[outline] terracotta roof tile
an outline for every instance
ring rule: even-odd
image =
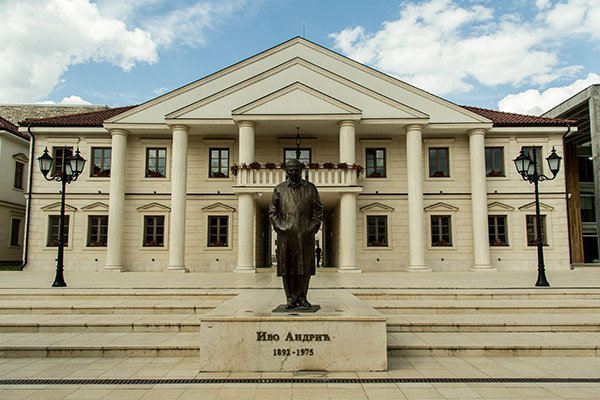
[[[4,118],[0,117],[0,130],[4,130],[14,135],[24,139],[29,140],[29,135],[18,131],[18,126],[17,126],[13,124],[9,121]]]
[[[493,122],[493,126],[498,127],[540,126],[561,126],[574,125],[575,121],[564,119],[550,118],[535,116],[512,113],[504,112],[493,110],[469,106],[460,106],[467,110],[480,115],[491,120]]]
[[[102,127],[104,121],[117,115],[136,107],[137,106],[125,106],[127,107],[111,108],[104,110],[83,113],[36,119],[27,119],[18,123],[22,126],[30,125],[32,126],[43,127]]]

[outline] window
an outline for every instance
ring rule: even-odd
[[[10,241],[10,246],[16,247],[20,246],[19,237],[21,220],[19,219],[13,218],[11,222]]]
[[[371,178],[375,178],[386,177],[386,153],[384,148],[366,148],[366,177]]]
[[[486,176],[489,177],[505,177],[504,164],[504,147],[486,147],[485,150]]]
[[[66,157],[67,159],[73,155],[73,147],[53,147],[53,153],[54,163],[53,176],[62,173],[63,160],[64,161]]]
[[[311,161],[311,149],[309,148],[301,148],[300,151],[300,156],[299,161],[303,163],[304,164],[309,164]],[[292,148],[286,148],[288,149],[284,149],[284,163],[290,160],[295,159],[296,159],[296,148],[290,149]]]
[[[107,247],[108,225],[108,216],[88,216],[88,234],[87,247]]]
[[[228,216],[208,216],[208,247],[228,247]]]
[[[209,151],[209,178],[225,178],[229,176],[229,149],[225,148],[211,148]]]
[[[451,233],[451,216],[444,216],[436,215],[431,217],[431,246],[452,246]]]
[[[49,217],[48,233],[47,242],[47,247],[58,247],[59,238],[60,216],[58,215],[53,215]],[[68,246],[69,232],[69,215],[64,215],[64,246]]]
[[[527,246],[537,246],[537,232],[536,219],[535,215],[527,215],[526,218],[527,240]],[[542,243],[545,247],[548,245],[546,231],[546,218],[545,214],[540,216],[541,228]]]
[[[429,177],[450,177],[449,158],[449,148],[445,147],[441,148],[429,148]]]
[[[492,215],[494,216],[488,216],[488,222],[489,242],[490,246],[508,246],[507,229],[507,216]]]
[[[144,216],[144,238],[143,247],[164,247],[164,216]]]
[[[166,148],[146,148],[146,172],[145,176],[154,178],[157,177],[159,178],[166,177]]]
[[[582,222],[596,222],[595,207],[595,197],[593,194],[581,193],[580,198],[581,210],[581,214]]]
[[[90,177],[110,177],[111,151],[111,147],[97,147],[92,149],[92,166],[90,169]]]
[[[578,173],[580,182],[594,182],[594,173],[593,162],[587,154],[585,157],[579,156],[577,157],[578,165]]]
[[[387,228],[387,216],[367,216],[367,247],[388,247]]]
[[[23,180],[24,164],[20,162],[16,161],[15,164],[14,184],[13,187],[17,189],[23,189]]]
[[[537,173],[542,175],[543,171],[543,162],[542,147],[540,146],[525,146],[521,148],[523,152],[526,157],[530,157],[532,161],[533,160],[533,156],[532,149],[536,148],[536,157]],[[533,174],[533,171],[531,171],[531,174]]]

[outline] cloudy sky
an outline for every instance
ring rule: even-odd
[[[23,0],[0,0],[0,44],[0,103],[88,103],[115,106],[138,104],[203,77],[294,37],[304,35],[307,39],[456,103],[521,113],[540,114],[590,85],[600,81],[600,0],[407,0]]]

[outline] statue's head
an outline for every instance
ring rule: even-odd
[[[301,179],[301,164],[299,160],[295,159],[291,159],[286,162],[286,174],[292,183],[299,183]]]

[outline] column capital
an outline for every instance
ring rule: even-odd
[[[484,135],[484,137],[487,132],[487,129],[479,128],[474,129],[470,130],[467,132],[469,137],[473,136],[474,135]]]
[[[337,122],[339,127],[348,126],[356,127],[357,125],[357,121],[351,120],[342,120]]]
[[[422,132],[424,127],[424,125],[418,124],[410,124],[412,125],[407,125],[405,128],[406,132],[417,131]]]
[[[256,127],[257,123],[254,121],[247,120],[243,120],[241,121],[236,121],[236,123],[238,126],[239,127],[249,127],[253,128]]]
[[[179,124],[175,124],[173,125],[169,125],[170,128],[172,132],[177,131],[185,131],[186,133],[189,132],[190,128],[188,125]]]
[[[125,129],[117,128],[113,129],[110,129],[109,132],[111,135],[112,136],[118,135],[127,136],[129,133],[129,131]]]

